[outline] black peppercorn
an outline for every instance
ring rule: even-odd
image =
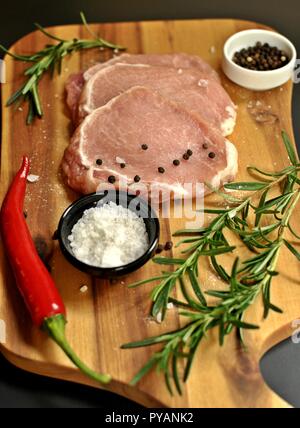
[[[96,162],[97,165],[100,166],[101,166],[103,162],[102,159],[97,159]]]
[[[158,167],[158,172],[160,173],[164,173],[165,171],[166,170],[162,167]]]
[[[148,149],[148,145],[146,144],[142,144],[141,147],[143,150],[147,150]]]
[[[202,145],[203,149],[208,149],[208,145],[209,144],[205,143]]]
[[[286,65],[289,61],[289,59],[285,52],[274,46],[271,46],[267,43],[262,44],[261,42],[257,42],[254,46],[246,48],[234,53],[232,60],[238,65],[247,69],[252,70],[260,71],[273,70],[280,68]]]
[[[178,159],[174,159],[176,160],[173,160],[173,164],[176,166],[177,166],[181,163],[180,162]]]
[[[135,183],[136,182],[139,182],[141,179],[137,174],[134,178]]]
[[[156,250],[156,253],[159,254],[164,250],[164,246],[161,244],[159,244]]]
[[[166,251],[171,250],[173,246],[173,243],[171,241],[167,241],[164,248]]]
[[[116,180],[115,176],[109,176],[108,178],[108,182],[112,184],[114,184]]]
[[[125,168],[126,164],[124,163],[120,163],[120,166],[122,169]]]
[[[193,153],[192,150],[188,149],[187,152],[188,155],[191,156],[192,156]]]
[[[183,159],[186,160],[188,160],[190,156],[186,153],[183,154]]]
[[[214,157],[215,159],[216,154],[214,152],[210,152],[208,156],[213,159]]]

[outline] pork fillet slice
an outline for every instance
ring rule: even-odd
[[[199,71],[218,81],[220,80],[217,73],[210,65],[197,55],[192,55],[184,53],[172,53],[168,54],[123,54],[102,63],[98,63],[84,72],[84,80],[87,81],[101,69],[118,63],[129,64],[140,64],[156,66],[163,66],[172,67],[178,69],[196,68]]]
[[[82,90],[83,87],[85,82],[83,77],[83,73],[78,73],[74,74],[71,74],[67,80],[66,85],[65,83],[66,97],[66,102],[71,114],[72,120],[75,124],[78,120],[78,104]]]
[[[110,101],[106,105],[95,110],[85,119],[75,132],[63,158],[62,167],[71,188],[84,194],[109,187],[109,181],[115,181],[115,185],[119,186],[121,182],[132,188],[146,184],[148,191],[155,189],[174,192],[173,197],[185,195],[192,196],[196,183],[208,182],[217,188],[223,183],[233,179],[237,170],[237,153],[235,147],[210,125],[173,103],[147,88],[133,87]],[[189,148],[193,153],[187,161],[182,156]],[[172,163],[176,159],[181,161],[177,167]],[[193,184],[192,189],[186,190],[186,184]],[[120,166],[125,162],[125,168]]]
[[[194,68],[177,70],[172,67],[163,67],[135,64],[116,64],[102,69],[89,79],[84,88],[80,100],[78,110],[78,116],[79,122],[87,115],[97,108],[103,106],[114,97],[134,86],[144,86],[156,91],[163,96],[179,104],[191,113],[198,114],[205,120],[220,130],[224,136],[232,133],[236,120],[236,114],[235,107],[229,96],[220,83],[214,79],[210,79],[205,75]]]
[[[220,80],[218,74],[211,66],[198,56],[184,53],[175,53],[173,54],[123,54],[113,58],[105,62],[99,63],[91,67],[85,72],[81,72],[70,76],[66,85],[67,99],[67,103],[72,115],[72,119],[76,122],[77,114],[77,106],[84,84],[88,80],[101,69],[118,63],[131,64],[143,64],[157,66],[164,66],[173,67],[177,69],[195,68],[206,75],[218,81]]]

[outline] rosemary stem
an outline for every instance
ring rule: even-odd
[[[228,189],[234,190],[251,191],[252,193],[243,200],[225,194],[217,190],[216,194],[221,196],[226,201],[234,204],[230,210],[210,209],[205,211],[217,215],[208,225],[194,231],[200,238],[195,240],[183,239],[180,244],[193,243],[183,253],[191,253],[184,259],[175,260],[166,258],[162,264],[172,266],[180,264],[178,268],[163,279],[154,289],[152,297],[156,311],[160,310],[164,314],[168,308],[168,302],[172,301],[185,309],[179,314],[188,319],[188,323],[174,331],[140,341],[125,345],[125,348],[154,345],[160,342],[163,346],[150,359],[134,378],[136,384],[146,373],[156,365],[164,374],[169,391],[172,378],[177,390],[181,392],[178,378],[177,361],[179,357],[185,361],[183,381],[187,380],[197,348],[210,329],[219,328],[219,344],[222,345],[226,336],[236,327],[241,341],[244,346],[243,333],[244,329],[252,329],[260,327],[244,321],[244,316],[249,308],[261,294],[263,299],[264,311],[263,318],[267,317],[270,311],[283,312],[271,302],[271,286],[274,276],[278,275],[276,269],[283,244],[300,262],[300,253],[284,236],[286,226],[298,240],[300,238],[291,227],[290,219],[300,199],[300,181],[298,177],[299,165],[295,151],[287,135],[282,132],[283,141],[292,165],[273,173],[263,171],[255,167],[251,169],[265,176],[274,177],[271,181],[239,182],[228,185]],[[202,291],[198,279],[199,259],[203,256],[209,256],[213,270],[229,285],[225,290],[208,290],[207,294],[219,299],[212,305],[202,303]],[[241,239],[245,246],[256,254],[243,260],[240,267],[238,257],[232,264],[231,275],[226,272],[215,256],[234,249],[223,234],[230,231]],[[170,291],[178,280],[185,303],[169,297]],[[279,195],[270,197],[269,190],[277,185]],[[190,283],[190,291],[185,284],[185,274]],[[185,230],[180,230],[175,235],[183,235]],[[258,206],[253,200],[259,195]],[[188,229],[185,234],[192,234],[192,230]],[[253,226],[253,218],[249,213],[254,214],[255,221]],[[260,223],[264,220],[266,224],[261,227]],[[194,292],[194,298],[189,291]]]
[[[11,56],[16,60],[31,63],[24,71],[24,75],[27,80],[23,83],[22,87],[15,92],[9,99],[5,105],[9,106],[16,103],[20,104],[24,102],[28,103],[28,107],[27,124],[31,124],[36,117],[41,118],[43,113],[38,91],[38,85],[43,75],[48,72],[53,76],[55,69],[59,74],[61,70],[61,63],[64,57],[80,50],[95,48],[103,48],[123,50],[124,47],[114,44],[99,37],[91,32],[87,24],[84,14],[81,12],[80,16],[84,25],[90,33],[93,39],[82,39],[64,40],[50,33],[37,23],[35,25],[39,31],[57,43],[47,45],[40,51],[30,55],[21,55],[10,52],[0,44],[0,50]]]

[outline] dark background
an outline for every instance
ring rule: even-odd
[[[38,0],[14,0],[1,2],[0,19],[0,43],[8,46],[33,29],[33,22],[38,22],[44,26],[76,23],[80,21],[79,12],[83,9],[89,22],[104,22],[162,19],[216,18],[239,18],[261,22],[274,27],[293,41],[300,53],[300,23],[299,0],[253,0],[249,1],[235,0],[102,0],[52,0],[47,2]],[[100,407],[139,408],[136,404],[114,394],[60,381],[48,379],[24,372],[13,367],[0,356],[0,407]],[[262,372],[268,384],[280,395],[296,407],[300,407],[300,345],[293,345],[290,339],[272,349],[263,359],[261,363]],[[293,105],[294,127],[296,138],[299,144],[300,123],[296,121],[300,111],[300,84],[295,86]]]

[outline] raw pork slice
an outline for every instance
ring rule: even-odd
[[[201,58],[195,55],[191,55],[184,53],[176,53],[172,54],[124,54],[115,57],[105,62],[99,63],[91,67],[85,72],[81,72],[70,76],[66,85],[67,99],[67,104],[71,112],[73,121],[76,122],[77,118],[77,105],[85,82],[89,80],[99,70],[117,63],[134,64],[143,64],[157,66],[166,66],[173,67],[178,69],[195,68],[212,78],[218,81],[220,80],[216,71]]]
[[[114,97],[134,86],[144,86],[156,91],[163,96],[172,101],[176,102],[190,112],[199,115],[205,120],[220,130],[224,136],[232,134],[236,119],[236,114],[235,107],[226,91],[215,79],[210,79],[205,75],[194,68],[177,70],[172,67],[163,67],[135,64],[116,64],[102,69],[89,79],[84,88],[81,96],[78,111],[78,118],[79,122],[87,115],[97,108],[103,106]]]
[[[220,80],[216,71],[207,63],[203,59],[196,55],[191,55],[184,53],[172,53],[170,54],[123,54],[113,58],[103,63],[98,63],[87,70],[84,74],[84,80],[87,81],[101,69],[118,63],[131,64],[140,64],[156,66],[166,66],[178,69],[195,68],[218,81]]]
[[[85,82],[82,73],[75,73],[77,74],[72,74],[68,79],[65,86],[66,94],[66,102],[70,110],[73,123],[76,123],[78,119],[77,117],[78,109],[78,102]]]
[[[110,182],[114,181],[117,187],[123,182],[130,188],[145,184],[149,193],[155,190],[172,191],[175,198],[179,195],[191,195],[194,191],[196,183],[208,182],[217,188],[223,183],[233,179],[237,170],[237,152],[233,145],[207,123],[149,89],[141,87],[134,87],[114,98],[104,106],[97,109],[88,115],[76,131],[69,146],[65,151],[62,167],[70,187],[82,193],[90,193],[110,186]],[[193,152],[188,160],[184,160],[183,155],[189,150]],[[172,163],[176,159],[181,161],[177,167]],[[189,191],[185,186],[190,184],[194,186]]]

